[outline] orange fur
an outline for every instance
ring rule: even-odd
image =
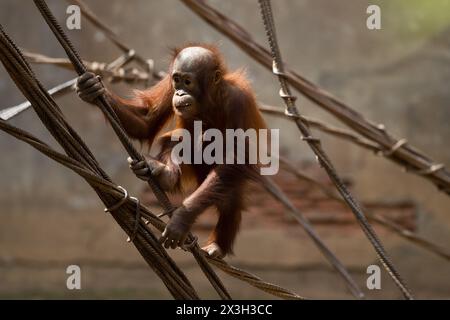
[[[187,210],[197,215],[202,213],[208,207],[215,206],[220,215],[215,229],[211,235],[209,241],[216,242],[225,254],[232,252],[233,243],[237,234],[241,218],[241,213],[244,207],[242,194],[246,183],[255,173],[255,166],[247,165],[182,165],[180,179],[175,191],[179,191],[186,182],[196,183],[199,187],[182,202]],[[190,44],[173,50],[173,61],[182,49],[192,46],[199,46],[212,51],[214,58],[214,69],[219,71],[222,76],[218,82],[212,81],[212,75],[205,71],[199,70],[197,76],[205,82],[201,90],[202,94],[199,98],[200,118],[207,128],[215,128],[220,130],[241,128],[245,130],[250,128],[261,129],[267,127],[258,109],[255,96],[243,70],[229,72],[217,47],[203,44]],[[126,100],[115,97],[111,98],[115,103],[115,108],[126,130],[131,137],[152,144],[160,131],[171,118],[175,117],[176,129],[182,129],[192,130],[192,123],[180,118],[174,113],[172,105],[172,98],[174,91],[171,80],[172,64],[169,69],[169,74],[156,85],[144,91],[136,91],[134,99]],[[159,136],[158,141],[161,145],[161,153],[157,156],[159,160],[175,170],[181,171],[170,161],[170,152],[175,143],[170,140],[170,133]]]

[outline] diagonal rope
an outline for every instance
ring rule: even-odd
[[[93,176],[93,179],[86,179],[96,192],[105,205],[109,207],[121,199],[121,193],[103,170],[99,166],[95,158],[81,139],[64,119],[59,108],[35,77],[32,71],[10,38],[5,34],[0,24],[0,58],[5,68],[20,90],[31,103],[37,114],[52,135],[64,149],[70,160],[69,165],[83,177]],[[183,273],[174,263],[149,229],[140,228],[133,243],[149,265],[161,279],[175,299],[199,299],[189,281]],[[112,213],[113,217],[127,234],[131,235],[135,224],[135,214],[136,206],[134,202],[132,208],[119,208]],[[33,138],[17,128],[13,134],[22,136],[31,142]],[[35,141],[36,146],[42,149],[47,147],[43,144],[39,144]],[[104,188],[114,189],[114,193],[106,193]],[[6,121],[1,120],[2,128],[6,126]],[[57,156],[54,151],[49,151],[53,157]]]
[[[288,198],[282,194],[282,191],[278,188],[274,188],[272,183],[266,182],[265,185],[270,184],[266,188],[277,200],[282,202],[292,213],[296,219],[320,250],[333,267],[339,272],[345,281],[350,291],[355,297],[360,298],[365,296],[354,280],[346,268],[320,238],[306,218],[304,218],[300,212],[290,203]],[[79,5],[85,17],[107,36],[112,42],[122,50],[127,51],[131,50],[131,48],[119,40],[118,36],[109,28],[80,0],[71,0],[71,2]]]
[[[412,241],[412,242],[432,251],[448,259],[450,255],[444,254],[442,250],[427,240],[419,237],[414,233],[409,232],[409,230],[404,229],[393,223],[389,220],[381,221],[370,214],[370,212],[366,212],[369,218],[396,232],[396,233],[405,238]],[[371,150],[376,150],[374,149],[383,150],[376,145],[370,144],[355,137],[352,133],[346,132],[339,128],[325,127],[324,124],[317,122],[317,120],[306,118],[300,115],[301,119],[310,125],[324,131],[338,136],[347,139]],[[28,102],[23,103],[23,104],[10,108],[4,110],[4,113],[7,118],[11,117],[11,111],[17,110],[20,112],[24,106],[29,106]],[[283,112],[277,108],[263,106],[261,111],[283,115]],[[440,166],[429,172],[424,170],[424,174],[428,174],[436,172],[436,170],[440,170],[442,166]],[[388,150],[389,156],[396,152],[398,148]],[[71,63],[67,60],[63,59],[58,60],[65,60],[64,64]],[[81,1],[73,1],[77,3]],[[0,114],[0,118],[4,115]],[[338,199],[344,201],[340,198]],[[9,110],[14,109],[16,110]]]
[[[20,140],[30,145],[51,159],[72,170],[87,180],[90,185],[100,188],[102,191],[114,196],[118,199],[122,196],[120,189],[115,185],[99,177],[83,167],[79,162],[71,158],[52,149],[46,144],[24,130],[17,128],[9,124],[5,120],[0,120],[0,129]],[[247,283],[258,289],[266,292],[272,295],[285,299],[291,299],[300,300],[304,298],[291,291],[274,284],[267,282],[256,276],[246,271],[228,264],[223,259],[211,258],[207,257],[208,261],[229,275]],[[159,219],[145,207],[141,207],[141,212],[143,217],[156,228],[161,231],[165,228],[165,223]],[[134,204],[127,203],[132,210]]]
[[[446,248],[443,247],[424,238],[418,234],[407,229],[397,223],[393,220],[374,212],[365,209],[365,213],[369,219],[377,223],[381,226],[416,245],[437,255],[449,261],[450,261],[450,251]],[[279,160],[283,170],[285,170],[296,177],[298,179],[307,182],[321,190],[327,197],[344,205],[347,205],[344,199],[332,189],[326,185],[298,170],[295,165],[294,165],[286,159],[280,156]]]
[[[364,294],[347,269],[343,264],[328,247],[322,240],[310,222],[293,204],[287,196],[273,180],[266,177],[261,179],[265,190],[269,193],[286,208],[293,217],[302,227],[306,233],[335,270],[340,274],[345,281],[345,283],[352,294],[359,299],[364,299]]]
[[[407,229],[396,223],[391,219],[377,215],[365,210],[367,217],[392,232],[409,241],[413,244],[419,246],[444,258],[450,261],[450,253],[443,247]],[[332,126],[317,119],[300,115],[302,119],[310,128],[314,128],[326,133],[360,146],[368,150],[378,153],[382,152],[384,149],[373,143],[361,138],[352,132],[341,128]],[[129,56],[133,50],[130,50],[109,64],[98,62],[88,62],[87,66],[90,72],[104,72],[108,73],[108,69],[111,65],[117,68],[113,75],[113,79],[109,79],[110,82],[118,80],[123,81],[138,81],[143,80],[147,81],[151,78],[160,79],[164,72],[153,70],[153,76],[144,70],[140,75],[131,72],[130,76],[115,74],[121,70],[122,65],[130,61],[130,59],[123,59]],[[29,52],[24,52],[24,56],[32,63],[46,63],[55,65],[59,67],[74,69],[69,59],[54,58],[48,57],[43,55]],[[32,105],[27,101],[18,105],[0,110],[0,118],[4,120],[9,120],[27,109]],[[61,96],[74,89],[73,86],[77,78],[76,78],[60,84],[48,90],[49,94],[53,97]],[[318,186],[329,196],[333,194],[327,190],[327,192],[312,179],[299,172],[292,164],[288,164],[286,159],[279,158],[285,166],[289,167],[289,171],[298,177]],[[268,114],[282,117],[286,119],[285,113],[280,107],[276,107],[261,103],[259,107],[260,111]],[[332,198],[341,202],[346,202],[339,196],[334,194]],[[58,61],[63,63],[54,63]]]
[[[404,239],[449,261],[450,261],[450,252],[445,248],[403,227],[391,219],[369,211],[365,208],[365,212],[368,218],[373,221]],[[324,194],[330,198],[346,205],[345,200],[323,184],[301,172],[291,163],[285,158],[280,157],[280,162],[283,166],[282,169],[286,170],[295,176],[300,180],[303,180],[319,188]],[[363,141],[357,142],[356,139],[359,139],[352,133],[342,129],[331,126],[320,121],[309,117],[301,116],[303,120],[312,128],[316,128],[330,134],[364,146],[367,142]],[[4,109],[0,111],[0,119],[8,120],[16,116],[30,107],[29,100],[15,106]],[[52,98],[72,90],[77,78],[76,78],[60,84],[47,91]],[[278,107],[274,107],[266,105],[260,105],[260,111],[285,118],[284,112]],[[367,147],[374,147],[367,143]]]
[[[286,79],[288,83],[307,98],[334,116],[354,131],[377,144],[384,150],[389,150],[399,141],[387,131],[386,127],[382,124],[376,124],[368,120],[355,110],[324,89],[303,77],[293,70],[286,68]],[[223,34],[256,61],[268,69],[272,70],[272,60],[271,53],[263,46],[255,41],[245,29],[234,21],[207,4],[205,0],[180,0],[207,23]],[[407,172],[417,174],[435,184],[439,190],[450,196],[450,171],[442,166],[437,166],[433,159],[409,144],[404,144],[393,153],[386,155],[381,152],[378,154],[405,168]]]
[[[286,105],[286,115],[291,116],[295,118],[295,122],[303,137],[317,157],[320,164],[325,170],[351,209],[362,228],[375,250],[386,270],[407,299],[413,299],[412,295],[388,256],[376,234],[367,220],[363,212],[338,175],[332,163],[321,146],[319,139],[312,137],[309,129],[298,116],[299,113],[295,105],[295,97],[291,94],[284,71],[280,52],[277,40],[270,0],[258,0],[260,7],[273,59],[273,72],[278,78],[281,87],[280,94]]]
[[[65,121],[59,108],[51,97],[43,88],[14,44],[0,26],[0,59],[13,80],[25,96],[31,103],[34,109],[49,131],[59,142],[68,155],[61,154],[27,132],[9,124],[4,120],[0,119],[0,129],[20,140],[30,145],[50,158],[75,172],[85,179],[96,192],[107,208],[111,208],[124,199],[124,189],[114,184],[105,173],[100,174],[101,170],[93,155],[91,160],[97,170],[93,170],[83,158],[74,151],[74,146],[70,146],[71,139],[70,132],[75,132]],[[147,224],[150,223],[160,231],[164,230],[166,224],[145,207],[136,202],[127,196],[122,205],[110,213],[117,222],[130,237],[135,236],[133,243],[149,265],[161,279],[175,299],[198,299],[197,295],[186,277],[160,244]],[[203,257],[226,273],[272,295],[286,299],[305,299],[291,291],[265,281],[256,276],[228,264],[221,259],[214,259],[203,256]],[[75,142],[79,148],[85,148],[87,152],[82,156],[91,156],[89,150],[82,140]],[[139,219],[137,233],[134,233],[137,219],[135,213],[138,208],[143,219]],[[65,131],[61,134],[60,129]]]
[[[35,4],[62,46],[74,66],[76,72],[80,75],[86,72],[86,68],[78,54],[68,38],[46,4],[44,0],[34,0]],[[117,136],[132,159],[139,161],[145,161],[144,157],[137,150],[129,139],[120,123],[120,121],[112,108],[106,99],[104,95],[96,99],[96,103],[106,116]],[[216,291],[222,299],[232,299],[220,279],[209,265],[204,257],[201,253],[198,244],[194,244],[190,250],[208,279]],[[148,183],[150,187],[166,212],[172,212],[174,208],[167,196],[160,187],[157,181],[149,178]],[[190,233],[187,240],[191,243],[196,240]]]

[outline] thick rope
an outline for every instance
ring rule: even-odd
[[[403,227],[391,219],[365,209],[365,213],[369,219],[375,222],[401,237],[420,247],[433,253],[449,261],[450,261],[450,251],[446,248],[434,243],[429,240],[422,237],[416,233],[409,230]],[[307,182],[321,190],[327,197],[343,204],[346,205],[345,200],[331,188],[324,184],[299,171],[297,167],[281,156],[279,159],[282,169],[292,174],[299,179]]]
[[[287,81],[293,87],[311,101],[326,110],[353,130],[377,144],[384,150],[389,149],[398,140],[389,133],[383,124],[375,124],[365,118],[353,108],[344,103],[327,91],[306,78],[304,78],[295,71],[291,69],[286,68],[285,72]],[[256,61],[268,69],[273,69],[271,53],[263,46],[255,41],[245,29],[234,21],[207,4],[205,0],[180,0],[207,23],[226,36],[241,49]],[[425,170],[430,168],[434,163],[430,157],[410,145],[405,145],[394,154],[388,157],[388,159],[406,168],[407,172],[418,173],[418,170]],[[450,171],[445,168],[441,168],[443,169],[421,176],[428,179],[437,186],[439,190],[450,196]]]
[[[450,254],[442,247],[406,229],[388,218],[378,219],[379,215],[375,215],[365,209],[365,213],[369,219],[374,221],[384,228],[386,228],[412,243],[432,252],[450,261]],[[360,138],[351,132],[347,130],[329,125],[319,120],[301,115],[302,120],[307,123],[310,128],[314,128],[334,136],[356,144],[373,151],[383,151],[378,146]],[[29,101],[27,101],[12,107],[6,108],[0,111],[0,118],[4,120],[8,120],[16,116],[30,107]],[[47,91],[53,97],[60,96],[74,89],[74,85],[77,78],[76,78],[60,84]],[[298,177],[316,185],[320,183],[306,176],[295,168],[292,164],[288,164],[287,159],[280,158],[280,161],[289,167],[289,171]],[[262,112],[272,115],[279,116],[285,118],[285,113],[281,108],[262,104],[259,107]],[[23,52],[26,58],[37,55]],[[332,199],[344,201],[340,196],[332,197]],[[95,64],[104,65],[105,72],[109,64],[102,63]],[[74,68],[68,59],[61,59],[67,61],[71,69]],[[171,212],[166,212],[157,216],[160,217],[167,215]],[[333,194],[320,187],[329,196]],[[121,55],[117,60],[121,59]],[[88,67],[91,72],[93,70]],[[146,75],[146,79],[149,77]]]
[[[277,192],[273,193],[273,189],[268,189],[277,200],[282,202],[292,213],[300,224],[318,247],[334,268],[341,274],[350,290],[355,297],[360,298],[365,296],[345,267],[320,238],[308,221],[295,207],[291,205],[288,199],[282,195],[282,191],[278,189]],[[105,32],[106,36],[122,50],[131,50],[129,46],[126,45],[118,39],[117,35],[102,22],[95,15],[81,0],[71,0],[75,3],[80,6],[81,10],[88,20],[92,22],[96,27]],[[164,215],[171,211],[170,209],[164,213]]]
[[[278,190],[278,192],[272,194],[275,198],[283,203],[293,213],[297,220],[321,251],[331,264],[343,277],[353,295],[358,298],[363,298],[364,294],[358,286],[345,267],[320,238],[309,223],[307,219],[303,217],[301,213],[291,205],[289,205],[289,200],[285,197],[278,197],[282,190]],[[86,5],[78,0],[73,2],[80,6],[84,15],[97,27],[101,30],[106,33],[107,37],[122,50],[132,50],[128,46],[124,44],[118,39],[117,35],[98,19]],[[164,216],[174,210],[170,209],[165,211]],[[195,243],[192,239],[190,243],[195,245]],[[269,192],[274,189],[268,188]]]
[[[286,76],[283,69],[283,65],[278,45],[270,0],[258,0],[259,2],[266,32],[273,59],[273,73],[277,75],[281,87],[280,94],[286,105],[286,115],[295,117],[295,121],[301,133],[306,139],[306,141],[317,157],[320,164],[325,170],[351,209],[369,240],[374,248],[382,263],[396,284],[407,299],[413,299],[412,295],[391,261],[376,234],[367,220],[363,212],[338,175],[334,167],[326,154],[322,148],[318,139],[311,139],[311,132],[298,116],[299,113],[295,105],[295,97],[291,94],[290,89],[286,80]]]
[[[366,213],[370,219],[393,231],[402,237],[410,241],[447,259],[450,259],[450,255],[443,248],[438,246],[410,231],[381,216],[372,214],[366,211]],[[376,152],[381,155],[385,155],[385,149],[379,147],[379,146],[363,140],[349,131],[327,125],[317,120],[300,116],[310,126],[357,144],[363,147]],[[90,71],[100,72],[105,73],[113,78],[128,81],[133,81],[150,80],[150,74],[158,76],[164,72],[156,73],[152,67],[150,72],[139,72],[133,68],[131,73],[127,76],[128,71],[121,68],[116,70],[112,73],[108,74],[107,63],[89,62],[85,62]],[[55,64],[60,67],[71,68],[72,66],[68,59],[50,58],[39,54],[29,53],[24,53],[26,57],[31,59],[33,63],[42,63]],[[30,106],[30,103],[27,101],[19,105],[0,111],[0,118],[7,120],[13,117]],[[428,168],[415,171],[415,170],[404,168],[410,171],[414,171],[418,174],[428,175],[445,168],[442,164],[433,164]],[[76,79],[75,79],[49,90],[50,95],[68,91]],[[260,107],[261,111],[277,115],[284,115],[283,111],[278,108],[264,105]],[[288,170],[294,170],[296,176],[300,176],[310,181],[310,178],[306,177],[292,166]],[[128,57],[135,58],[134,51],[129,49],[123,49]],[[346,202],[341,198],[333,194],[333,199]],[[329,195],[329,190],[324,189],[325,193]],[[82,1],[73,1],[80,5]],[[387,156],[393,155],[391,152]],[[97,26],[94,19],[93,23]],[[82,7],[83,15],[85,13]]]
[[[6,121],[0,120],[0,129],[18,139],[30,145],[48,157],[66,167],[72,170],[88,181],[91,186],[98,188],[119,200],[124,198],[125,192],[112,183],[94,174],[90,171],[85,169],[80,162],[73,159],[54,150],[46,144],[22,129],[17,128],[7,123]],[[289,290],[262,280],[258,277],[246,271],[228,264],[222,259],[215,259],[207,257],[208,261],[226,273],[232,276],[272,295],[285,299],[305,299]],[[159,219],[145,207],[141,205],[140,209],[145,220],[144,224],[150,223],[156,228],[161,231],[165,229],[165,223]],[[124,204],[124,208],[133,208],[133,204],[128,196],[128,201]]]
[[[278,201],[284,205],[289,211],[293,217],[302,227],[317,247],[335,270],[341,275],[350,291],[356,298],[361,299],[365,298],[364,294],[347,269],[343,264],[324,243],[313,227],[308,219],[297,209],[283,192],[273,181],[274,180],[267,178],[262,178],[263,186],[266,190],[269,193]]]
[[[80,175],[84,177],[89,175],[96,177],[87,181],[94,189],[107,208],[120,199],[120,195],[107,193],[105,191],[106,186],[117,189],[106,174],[99,166],[95,158],[81,139],[64,119],[59,108],[35,77],[31,69],[18,49],[5,33],[0,24],[0,59],[13,80],[32,105],[38,115],[46,127],[66,152],[70,160],[69,164],[73,169],[77,169]],[[159,243],[157,238],[149,231],[140,229],[134,244],[149,265],[161,279],[175,299],[199,299],[188,279],[176,265]],[[125,232],[131,236],[135,223],[134,210],[121,208],[113,216]],[[29,140],[33,137],[16,130],[15,134],[22,134]],[[36,147],[45,148],[44,144],[40,144]],[[55,151],[48,152],[55,156]],[[2,120],[3,127],[6,122]]]
[[[123,190],[113,184],[107,176],[99,175],[87,168],[77,157],[64,155],[52,149],[44,143],[25,131],[10,125],[5,120],[0,120],[0,129],[29,144],[50,158],[74,171],[84,178],[94,189],[107,206],[112,206],[122,200],[125,194]],[[60,112],[53,99],[49,96],[49,105],[39,100],[31,99],[36,95],[28,95],[27,89],[42,90],[39,94],[47,94],[35,77],[26,73],[31,71],[26,61],[22,59],[20,52],[5,33],[0,24],[0,58],[13,79],[20,89],[31,102],[33,106],[40,116],[46,115],[41,113],[43,109],[46,113]],[[225,272],[233,276],[273,295],[291,299],[300,299],[300,296],[283,288],[261,280],[257,277],[247,272],[231,266],[221,259],[216,259],[215,264]],[[140,205],[141,215],[147,219],[140,223],[139,232],[143,232],[147,237],[153,234],[146,224],[150,223],[161,232],[165,227],[165,223],[144,207]],[[140,245],[141,237],[134,243],[146,260],[154,258],[155,252],[153,248]],[[132,213],[137,204],[128,197],[128,203],[120,206],[117,210],[122,209]],[[155,272],[162,278],[173,273],[167,267],[163,268],[167,272],[160,272],[151,265]],[[123,221],[119,220],[125,218],[123,211],[120,216],[113,216],[121,226],[125,227]],[[177,295],[173,288],[167,288],[174,296],[186,300],[189,297]],[[44,122],[52,134],[54,134],[53,126],[59,123],[48,123]],[[3,51],[5,43],[10,46],[7,50],[13,48],[12,53]],[[176,266],[170,258],[161,262],[169,262],[170,267]],[[161,248],[156,238],[152,237],[156,248]],[[29,69],[14,69],[18,64]],[[105,202],[105,194],[113,197]],[[127,234],[131,233],[132,228],[128,226]],[[212,258],[208,256],[204,258],[212,262]],[[53,118],[58,121],[64,121],[63,117],[59,119]],[[11,64],[11,57],[16,58]],[[167,254],[163,248],[162,253]],[[200,254],[207,255],[202,251]],[[62,146],[67,147],[63,142]]]
[[[151,78],[160,79],[164,72],[153,70],[153,77],[147,71],[139,71],[133,68],[131,72],[125,71],[121,66],[131,61],[135,57],[130,52],[126,52],[110,64],[99,62],[85,62],[89,71],[104,73],[110,77],[109,81],[115,81],[119,80],[127,82],[144,81],[148,82]],[[369,219],[374,221],[384,228],[386,228],[412,243],[432,252],[450,261],[450,254],[442,247],[406,229],[387,218],[377,219],[378,216],[366,210],[365,212]],[[302,119],[310,128],[314,128],[331,135],[353,143],[381,155],[385,149],[358,136],[351,131],[329,125],[317,119],[300,115]],[[40,54],[28,52],[24,52],[24,56],[33,63],[46,63],[55,65],[59,67],[74,69],[69,59],[65,58],[53,58]],[[0,110],[0,118],[4,120],[9,120],[27,109],[32,105],[27,101],[18,105]],[[74,89],[74,85],[77,79],[76,78],[60,84],[47,91],[53,98],[64,94]],[[279,107],[271,106],[261,103],[259,109],[264,113],[281,117],[286,118],[283,110]],[[436,164],[416,174],[429,174],[433,173],[437,170],[444,169],[443,164]],[[317,182],[301,173],[291,164],[289,170],[297,176],[303,178],[312,183]],[[280,158],[280,161],[288,165],[285,159]],[[165,212],[157,217],[161,217],[171,212]],[[110,66],[114,66],[114,71],[109,71]],[[340,196],[336,196],[338,199],[344,201]],[[130,60],[125,58],[130,56]]]
[[[46,4],[44,0],[34,0],[35,4],[62,46],[74,66],[76,72],[80,75],[86,72],[86,68],[78,54],[68,38]],[[96,99],[96,103],[104,113],[108,119],[113,129],[126,150],[133,160],[144,161],[145,159],[136,149],[122,127],[120,121],[111,106],[108,102],[104,95]],[[222,299],[231,299],[230,295],[223,284],[220,279],[209,265],[200,251],[199,245],[192,247],[192,253],[211,284]],[[165,210],[173,210],[173,206],[167,196],[162,190],[156,180],[150,177],[148,183],[154,194]],[[191,233],[188,237],[188,241],[193,241],[193,237]]]

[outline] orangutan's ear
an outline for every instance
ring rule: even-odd
[[[214,74],[214,78],[213,80],[214,84],[218,84],[220,81],[222,77],[222,74],[220,70],[216,70]]]

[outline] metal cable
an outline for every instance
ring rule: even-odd
[[[101,170],[94,158],[87,160],[92,155],[85,144],[80,140],[79,142],[73,135],[74,131],[64,120],[60,110],[35,77],[27,63],[9,37],[7,37],[0,24],[0,58],[6,69],[18,87],[30,102],[40,118],[68,155],[68,165],[84,177],[93,176],[94,178],[87,180],[94,189],[104,203],[108,207],[117,202],[121,198],[116,193],[105,193],[106,186],[116,189],[111,180],[106,174],[100,174]],[[157,239],[153,234],[145,235],[145,243],[141,236],[134,243],[151,268],[155,270],[174,297],[178,299],[199,299],[195,291],[180,269],[170,262],[170,258],[166,252],[159,244]],[[132,235],[135,219],[134,210],[125,210],[121,208],[118,213],[113,216],[127,234]],[[32,137],[16,130],[14,134],[23,136],[31,142]],[[37,148],[45,149],[49,147],[34,141]],[[150,243],[155,248],[154,253],[148,250]],[[47,150],[51,156],[56,157],[56,153]],[[0,123],[4,126],[3,119]]]
[[[278,45],[270,0],[258,0],[260,7],[267,36],[271,50],[273,59],[273,73],[277,75],[280,83],[281,89],[280,94],[286,105],[286,114],[294,116],[296,124],[302,134],[306,139],[306,141],[316,155],[320,164],[328,174],[338,190],[349,206],[360,224],[362,228],[375,250],[381,262],[393,280],[407,299],[414,299],[408,288],[391,261],[376,234],[367,220],[361,209],[340,178],[328,157],[322,148],[318,139],[311,139],[311,134],[308,128],[298,116],[299,114],[295,104],[295,100],[292,96],[284,73],[282,60]]]
[[[34,0],[34,2],[60,43],[63,47],[77,72],[80,75],[84,73],[86,69],[81,59],[75,49],[57,21],[49,9],[44,0]],[[118,137],[132,159],[140,161],[146,160],[136,149],[122,127],[118,118],[113,109],[106,99],[104,94],[97,99],[96,103],[105,114]],[[198,263],[212,285],[222,299],[231,299],[230,295],[220,279],[211,267],[207,263],[203,255],[199,254],[199,245],[192,247],[192,252]],[[154,194],[165,210],[173,210],[173,206],[165,193],[164,193],[156,180],[150,177],[148,183]],[[188,238],[191,242],[194,239],[191,233]]]

